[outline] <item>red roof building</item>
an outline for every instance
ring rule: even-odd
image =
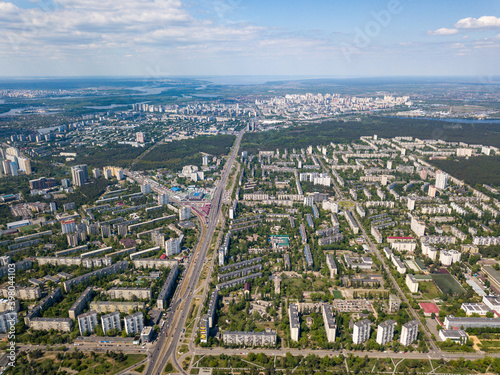
[[[437,315],[439,313],[439,309],[437,305],[434,303],[419,303],[420,306],[424,312],[424,316],[431,316],[432,314],[433,313]]]

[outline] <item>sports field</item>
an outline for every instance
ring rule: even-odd
[[[465,293],[465,291],[461,285],[449,274],[432,274],[431,276],[434,282],[443,294],[459,295]]]

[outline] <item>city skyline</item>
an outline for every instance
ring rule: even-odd
[[[181,1],[175,0],[144,2],[129,0],[120,3],[120,9],[106,1],[16,0],[0,2],[0,28],[6,37],[0,44],[0,75],[5,77],[26,76],[90,76],[113,75],[154,77],[188,75],[207,75],[372,76],[494,76],[500,74],[497,62],[500,56],[500,5],[492,0],[475,3],[463,1],[418,2],[399,0],[377,1],[359,1],[355,4],[321,1],[316,1],[313,6],[301,2],[220,0],[210,1]]]

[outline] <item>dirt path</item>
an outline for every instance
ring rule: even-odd
[[[479,346],[480,344],[481,346],[481,341],[475,336],[470,335],[469,337],[473,342],[473,346],[474,350],[479,351],[481,350]]]

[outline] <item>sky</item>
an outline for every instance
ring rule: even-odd
[[[285,0],[0,0],[0,76],[94,76],[107,75],[156,77],[187,75],[263,75],[355,77],[376,76],[477,76],[483,80],[500,75],[500,1],[494,0]]]

